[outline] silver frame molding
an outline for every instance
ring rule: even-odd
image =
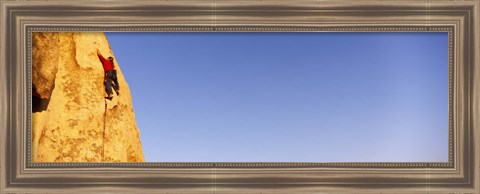
[[[77,0],[38,1],[0,0],[0,193],[90,193],[94,192],[125,193],[137,192],[146,193],[334,193],[480,193],[480,114],[480,51],[480,29],[479,0],[341,0],[297,0],[293,1],[253,0],[238,1],[230,0],[137,1],[133,0],[103,1]],[[334,31],[343,32],[441,31],[449,33],[449,161],[444,163],[264,163],[223,163],[219,162],[197,163],[36,163],[31,160],[31,33],[37,31],[184,31],[237,32],[241,31],[318,32]]]
[[[368,27],[358,27],[340,26],[332,27],[311,25],[307,27],[305,26],[288,26],[278,27],[274,26],[270,27],[260,26],[225,27],[185,26],[181,27],[154,25],[147,26],[125,27],[118,26],[112,27],[102,27],[100,26],[92,27],[50,26],[32,26],[26,25],[26,80],[27,102],[32,102],[32,82],[31,78],[32,56],[32,33],[37,32],[106,32],[104,31],[113,32],[118,31],[123,32],[127,31],[156,32],[183,32],[187,31],[200,32],[226,32],[253,31],[264,32],[268,31],[277,32],[377,32],[448,32],[449,58],[449,73],[448,78],[449,96],[453,96],[454,70],[453,62],[454,44],[454,26],[427,26],[429,27],[417,26],[402,27],[396,26]],[[453,102],[454,98],[449,98],[449,118],[448,162],[438,162],[404,163],[398,162],[378,163],[366,163],[354,162],[344,163],[297,162],[253,163],[231,163],[214,162],[198,163],[174,163],[160,162],[138,163],[59,163],[61,162],[50,163],[32,162],[32,145],[31,114],[32,110],[31,103],[27,103],[27,117],[26,142],[22,146],[26,148],[26,167],[36,168],[57,167],[150,167],[196,167],[207,168],[238,167],[242,168],[249,167],[254,167],[256,168],[263,167],[273,168],[284,167],[387,167],[397,168],[404,167],[418,168],[431,167],[453,167],[454,146],[453,133]]]

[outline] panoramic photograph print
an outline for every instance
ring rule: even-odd
[[[449,162],[449,52],[447,32],[33,32],[31,40],[31,97],[31,154],[32,162]]]

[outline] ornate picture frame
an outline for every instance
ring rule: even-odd
[[[366,0],[326,1],[304,0],[281,2],[270,0],[235,1],[227,0],[204,1],[198,0],[176,1],[117,1],[113,2],[73,1],[5,1],[1,0],[0,97],[1,108],[0,115],[0,147],[1,161],[0,192],[5,193],[47,192],[88,193],[94,192],[189,193],[316,193],[322,192],[377,193],[399,192],[410,193],[479,193],[480,154],[479,133],[479,47],[479,0],[450,1],[446,0],[426,1],[394,1]],[[314,163],[262,163],[258,162],[244,163],[205,162],[169,163],[37,163],[31,161],[31,33],[47,31],[146,31],[167,32],[171,31],[204,32],[307,32],[449,32],[449,160],[445,163]]]

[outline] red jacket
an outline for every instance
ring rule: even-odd
[[[101,54],[98,54],[98,56],[103,65],[104,71],[107,72],[113,70],[114,70],[114,63],[110,61],[109,60],[104,58]]]

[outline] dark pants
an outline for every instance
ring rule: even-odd
[[[117,78],[117,74],[116,70],[112,70],[105,73],[105,79],[106,91],[108,95],[113,94],[112,89],[113,86],[114,88],[115,90],[119,90],[119,86]],[[113,85],[112,84],[113,81]]]

